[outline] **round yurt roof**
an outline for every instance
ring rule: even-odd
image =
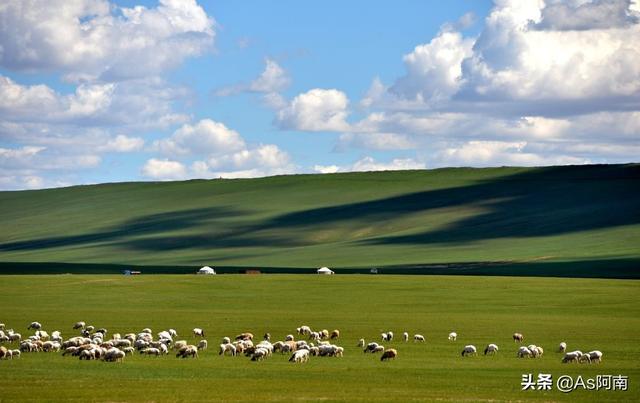
[[[317,272],[320,273],[325,273],[329,274],[334,272],[327,267],[320,267]]]
[[[215,270],[208,266],[203,266],[205,267],[200,268],[198,272],[200,273],[204,273],[215,274]]]

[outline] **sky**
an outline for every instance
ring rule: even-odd
[[[438,168],[452,166],[531,166],[638,162],[640,154],[640,5],[637,0],[481,0],[309,1],[84,0],[7,0],[0,2],[0,190],[34,189],[109,182],[259,177],[286,174]]]

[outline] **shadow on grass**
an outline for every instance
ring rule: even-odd
[[[461,243],[485,239],[512,237],[534,237],[554,235],[640,223],[640,164],[549,167],[534,169],[521,173],[459,187],[417,192],[388,198],[321,208],[309,209],[278,216],[259,225],[234,226],[224,225],[216,226],[217,220],[248,213],[229,207],[216,207],[177,211],[138,217],[119,226],[88,234],[37,239],[0,244],[0,251],[23,251],[101,243],[107,243],[134,250],[150,252],[167,250],[202,249],[221,247],[282,247],[314,244],[297,234],[314,231],[317,227],[339,226],[347,222],[365,226],[417,213],[437,214],[436,209],[447,208],[482,206],[484,212],[452,222],[445,228],[400,236],[379,236],[358,241],[362,243],[379,245],[408,244]],[[167,232],[193,229],[194,235],[175,235]]]

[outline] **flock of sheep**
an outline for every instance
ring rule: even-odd
[[[46,332],[39,322],[32,322],[27,328],[35,333],[23,339],[22,335],[0,323],[0,343],[18,344],[19,349],[11,349],[0,344],[0,359],[8,359],[19,358],[23,352],[62,352],[63,357],[69,355],[84,360],[101,360],[109,362],[121,362],[126,356],[136,353],[153,356],[168,355],[172,350],[177,358],[198,358],[198,352],[209,348],[203,328],[192,329],[193,336],[201,340],[195,344],[190,344],[185,340],[178,340],[178,333],[173,329],[160,331],[154,339],[151,329],[146,328],[137,333],[128,333],[123,335],[116,333],[107,338],[107,329],[87,326],[85,322],[76,322],[72,328],[78,331],[78,335],[64,340],[60,331]],[[308,362],[310,356],[329,357],[343,357],[344,348],[331,343],[340,338],[340,331],[336,329],[331,332],[327,330],[313,331],[309,326],[303,325],[296,329],[297,335],[305,340],[297,340],[293,334],[286,335],[285,340],[272,342],[270,333],[266,333],[261,341],[254,343],[254,334],[247,332],[237,335],[233,340],[229,337],[224,337],[219,347],[219,355],[244,355],[254,361],[259,361],[271,356],[275,353],[290,354],[289,362],[300,363]],[[557,351],[564,354],[563,363],[575,362],[582,363],[602,362],[602,352],[597,349],[584,354],[579,350],[568,352],[566,342],[561,342]],[[386,348],[376,342],[367,343],[361,338],[356,346],[363,348],[364,353],[381,353],[381,362],[398,357],[398,351],[393,348]],[[520,358],[538,358],[544,354],[543,348],[535,345],[519,346],[516,355]],[[477,348],[473,345],[465,345],[461,353],[462,357],[477,355]],[[495,355],[499,349],[496,344],[491,343],[484,348],[484,355]],[[392,342],[394,335],[392,331],[381,333],[381,341]],[[519,333],[513,333],[513,341],[523,343],[524,336]],[[416,333],[413,337],[413,342],[425,342],[425,336]],[[457,341],[457,332],[452,332],[447,336],[450,341]],[[405,343],[409,341],[409,333],[404,331],[402,338]]]

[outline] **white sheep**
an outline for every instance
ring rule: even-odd
[[[394,336],[393,332],[391,331],[387,331],[389,332],[383,333],[381,334],[382,340],[385,341],[392,341]]]
[[[471,355],[477,355],[477,350],[475,346],[473,345],[466,345],[463,349],[461,353],[462,358],[463,357]]]
[[[288,335],[286,335],[285,340],[286,341],[294,341],[294,336],[290,334]]]
[[[366,348],[364,349],[364,353],[371,353],[379,346],[378,343],[374,342],[370,342],[372,343],[367,344]]]
[[[583,354],[581,351],[577,350],[574,351],[565,353],[565,354],[562,360],[562,363],[575,362],[573,361],[578,362],[578,361]]]
[[[381,357],[381,361],[383,361],[396,358],[398,354],[396,350],[394,349],[389,349],[384,351]]]
[[[252,355],[251,360],[252,361],[258,361],[262,360],[269,355],[269,351],[265,348],[256,348],[256,349]]]
[[[414,337],[414,342],[425,342],[425,337],[423,335],[419,334],[415,334]]]
[[[364,347],[365,345],[365,341],[364,339],[360,339],[358,342],[357,347]]]
[[[150,347],[140,351],[140,355],[141,354],[151,355],[160,356],[161,353],[159,349],[157,348]]]
[[[484,355],[486,355],[490,354],[495,355],[498,351],[498,346],[495,344],[492,343],[487,345],[484,351]]]
[[[198,350],[203,350],[207,349],[208,345],[208,344],[207,340],[203,339],[204,340],[200,340],[197,346]]]
[[[12,359],[19,358],[21,357],[21,351],[18,349],[12,349],[14,350],[10,350],[12,355]]]
[[[223,337],[222,344],[230,344],[231,342],[229,337]]]
[[[302,326],[296,329],[299,334],[304,335],[308,335],[311,333],[311,329],[309,326],[303,325]]]
[[[523,334],[519,333],[515,332],[517,333],[514,333],[512,337],[513,337],[514,342],[521,342],[525,339],[524,338]]]
[[[517,357],[520,358],[525,358],[525,357],[529,358],[533,356],[533,354],[531,350],[528,347],[522,346],[518,349],[517,353]]]
[[[590,362],[595,362],[593,361],[600,363],[602,359],[603,354],[601,351],[597,350],[594,350],[589,352],[585,355],[588,355],[590,358]]]
[[[308,361],[309,359],[309,350],[305,349],[301,349],[296,351],[292,354],[292,355],[289,360],[290,362],[299,363],[303,363]]]
[[[74,330],[80,329],[84,329],[86,327],[86,323],[83,321],[79,321],[75,323],[73,327]]]
[[[452,341],[456,341],[457,337],[457,333],[455,332],[450,332],[448,336],[448,340]]]
[[[567,346],[566,342],[561,342],[559,345],[558,352],[563,353],[566,351],[567,347]]]
[[[403,335],[403,340],[404,342],[408,342],[409,336],[408,332],[404,332]]]
[[[224,355],[228,352],[231,356],[235,356],[237,353],[236,345],[235,347],[234,345],[229,343],[230,344],[220,344],[219,355]]]
[[[194,336],[203,337],[205,337],[205,333],[203,329],[199,328],[194,328],[192,332],[193,332]]]

